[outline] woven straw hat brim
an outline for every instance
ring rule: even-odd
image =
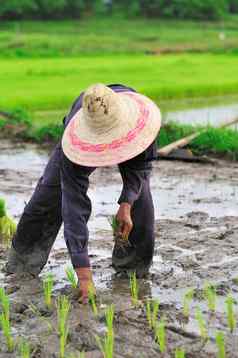
[[[65,130],[62,141],[62,145],[63,151],[67,158],[74,163],[85,166],[91,167],[110,166],[115,165],[128,160],[138,155],[148,148],[150,144],[154,141],[159,131],[161,124],[161,116],[159,108],[147,97],[137,93],[129,92],[123,92],[117,94],[120,98],[122,105],[121,121],[114,127],[109,130],[106,128],[98,133],[94,131],[88,126],[81,108],[72,119]]]

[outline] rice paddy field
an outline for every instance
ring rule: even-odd
[[[29,199],[50,155],[43,145],[50,140],[51,144],[60,139],[63,130],[62,120],[81,91],[93,82],[122,83],[131,86],[149,96],[161,107],[164,121],[158,140],[160,146],[168,144],[212,123],[208,130],[190,144],[190,148],[197,154],[212,154],[220,157],[203,163],[160,161],[155,163],[151,184],[155,208],[155,231],[156,237],[154,261],[149,276],[145,279],[136,279],[132,272],[129,277],[116,275],[112,268],[111,257],[113,246],[113,233],[108,221],[116,213],[121,187],[121,178],[116,168],[104,168],[96,171],[91,180],[89,194],[94,208],[89,223],[90,238],[89,251],[97,293],[96,301],[91,294],[89,306],[79,304],[77,282],[72,270],[62,231],[58,235],[47,264],[39,277],[35,278],[27,274],[7,276],[4,269],[6,263],[9,243],[5,236],[11,236],[14,225],[7,231],[3,230],[7,218],[0,202],[0,358],[184,358],[238,358],[237,341],[238,298],[237,243],[237,229],[238,135],[236,126],[225,130],[216,128],[222,121],[238,117],[238,70],[238,17],[233,15],[219,22],[204,22],[127,19],[118,16],[114,18],[90,18],[77,21],[41,22],[0,22],[0,198],[5,200],[7,213],[17,224],[25,204]],[[1,112],[14,113],[13,118],[5,118]]]

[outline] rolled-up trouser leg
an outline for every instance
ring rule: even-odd
[[[58,144],[51,156],[43,175],[40,179],[32,196],[29,202],[26,206],[17,227],[17,231],[12,243],[8,260],[6,267],[6,271],[10,273],[23,272],[28,272],[36,276],[40,272],[46,263],[51,249],[62,223],[61,208],[61,197],[60,172],[60,160],[61,146]]]
[[[133,229],[129,237],[129,240],[136,249],[136,257],[138,261],[142,262],[146,265],[151,265],[153,257],[154,251],[154,243],[155,239],[154,226],[155,217],[154,219],[154,207],[150,187],[149,178],[145,183],[142,190],[141,194],[138,200],[134,204],[132,209],[132,213]]]
[[[154,228],[154,207],[151,193],[150,186],[149,175],[148,178],[145,182],[142,189],[141,193],[138,199],[134,204],[132,208],[132,214],[133,228],[128,239],[134,248],[134,253],[131,249],[131,253],[127,259],[121,261],[121,265],[119,260],[114,260],[119,265],[114,265],[114,268],[118,271],[125,269],[131,270],[135,270],[138,276],[144,276],[148,271],[152,263],[154,251],[154,243],[155,239]]]

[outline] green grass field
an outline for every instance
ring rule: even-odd
[[[150,56],[142,55],[113,55],[109,56],[59,59],[55,58],[47,59],[0,59],[0,81],[1,85],[0,92],[0,109],[6,110],[17,107],[23,108],[31,112],[36,121],[58,121],[60,116],[69,109],[72,102],[86,86],[94,82],[115,83],[123,83],[131,86],[151,97],[159,104],[160,100],[189,97],[208,96],[237,93],[238,84],[237,55],[189,54],[183,55]]]
[[[221,22],[207,22],[175,21],[113,18],[89,19],[77,21],[43,22],[0,22],[0,110],[10,111],[16,108],[26,110],[31,116],[33,127],[37,132],[36,138],[45,138],[50,132],[55,139],[61,131],[59,127],[64,116],[69,110],[72,103],[79,93],[89,85],[96,82],[113,83],[121,83],[131,86],[149,96],[163,108],[165,100],[167,109],[171,100],[198,98],[238,94],[238,89],[238,17],[231,16]],[[57,129],[53,129],[49,125],[56,125]]]
[[[237,39],[238,35],[238,16],[229,16],[226,21],[214,22],[172,21],[167,21],[159,19],[155,20],[139,19],[123,19],[115,16],[112,18],[91,18],[82,20],[51,22],[0,22],[0,50],[1,56],[10,57],[38,57],[65,56],[100,55],[120,53],[123,54],[137,54],[182,52],[189,51],[197,52],[212,51],[237,51],[238,47]],[[220,33],[224,33],[224,38]]]
[[[165,20],[158,19],[154,20],[144,19],[125,19],[115,16],[112,18],[90,18],[82,20],[51,22],[16,22],[0,23],[0,48],[1,56],[10,57],[34,57],[45,56],[50,57],[54,56],[67,57],[88,55],[125,54],[171,53],[176,52],[195,51],[199,52],[210,51],[238,51],[238,45],[237,39],[238,35],[238,16],[230,16],[225,20],[218,22],[201,22]]]

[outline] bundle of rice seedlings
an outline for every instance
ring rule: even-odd
[[[0,242],[2,241],[8,248],[10,245],[11,240],[16,231],[16,225],[12,219],[7,215],[6,209],[6,205],[4,200],[2,199],[0,199]]]

